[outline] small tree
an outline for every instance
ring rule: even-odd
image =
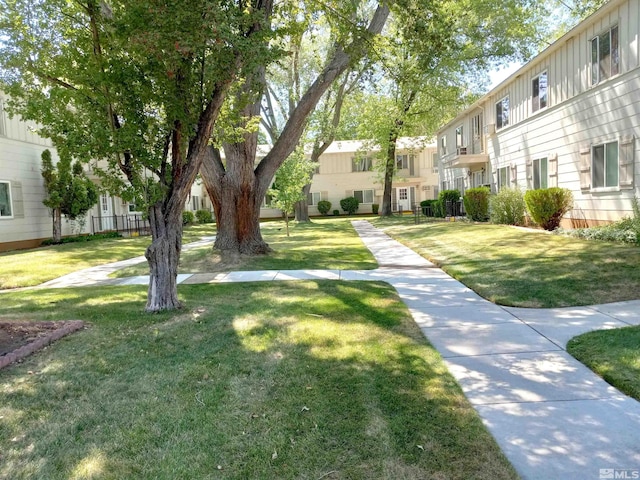
[[[352,196],[353,197],[348,197],[340,200],[340,205],[343,211],[344,211],[349,215],[351,215],[358,211],[359,206],[359,202],[356,198]]]
[[[53,225],[53,243],[60,243],[62,239],[62,214],[72,221],[81,217],[98,202],[98,190],[94,183],[85,176],[81,164],[77,162],[72,165],[69,157],[63,156],[57,164],[53,165],[51,153],[48,149],[42,152],[42,168],[41,172],[44,179],[47,196],[43,201],[44,205],[52,209]]]
[[[524,200],[528,211],[534,221],[543,228],[550,231],[555,230],[559,225],[562,218],[573,206],[573,197],[571,192],[567,189],[555,187],[545,189],[529,190],[524,194]]]
[[[292,213],[297,202],[304,199],[303,187],[310,182],[311,176],[317,165],[306,159],[302,148],[298,148],[291,156],[289,156],[278,170],[273,187],[268,193],[272,198],[272,205],[282,210],[284,216],[286,227],[286,233],[289,237],[289,214]]]

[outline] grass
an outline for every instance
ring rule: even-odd
[[[90,241],[92,242],[73,243],[44,247],[28,250],[23,250],[0,253],[0,289],[6,289],[38,285],[44,282],[75,271],[90,267],[143,255],[146,248],[151,241],[151,237],[133,237]],[[184,228],[183,242],[186,243],[197,240],[201,237],[215,234],[215,226],[211,224]]]
[[[151,315],[141,313],[146,293],[145,288],[115,287],[4,293],[0,311],[2,317],[36,320],[83,318],[89,327],[0,372],[0,478],[23,479],[137,478],[142,479],[207,478],[347,479],[426,478],[476,479],[516,478],[511,467],[435,351],[424,338],[391,287],[377,282],[317,282],[181,286],[180,294],[192,310]]]
[[[640,326],[632,326],[618,329],[590,332],[571,339],[568,343],[567,348],[568,352],[599,375],[606,381],[628,395],[640,401]]]
[[[640,249],[636,246],[605,242],[596,242],[548,234],[541,231],[518,229],[507,226],[461,222],[445,222],[414,225],[412,219],[380,219],[375,223],[390,235],[432,261],[452,276],[495,303],[512,306],[546,308],[606,303],[640,298]]]
[[[364,246],[351,224],[352,218],[344,218],[315,218],[312,223],[290,224],[290,237],[286,236],[284,222],[264,222],[261,226],[262,236],[274,251],[272,254],[252,257],[244,256],[230,260],[224,259],[209,246],[182,253],[179,269],[179,273],[202,273],[239,270],[285,270],[308,269],[336,269],[351,270],[376,268],[377,264],[369,251]],[[148,264],[140,264],[116,272],[113,276],[124,277],[148,274]]]

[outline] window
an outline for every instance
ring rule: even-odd
[[[432,155],[432,164],[430,168],[431,168],[431,173],[438,173],[438,154],[434,152]]]
[[[199,196],[197,196],[193,195],[191,198],[191,206],[193,211],[195,211],[199,210],[200,206],[199,205]]]
[[[446,136],[442,136],[440,140],[441,154],[443,156],[447,155],[447,147]]]
[[[0,218],[5,218],[3,217],[12,218],[13,216],[12,204],[11,197],[11,192],[10,183],[5,181],[0,181]]]
[[[4,118],[4,112],[3,103],[1,99],[0,101],[0,135],[6,135],[5,131]]]
[[[352,172],[357,172],[372,171],[372,157],[353,157],[352,160]]]
[[[546,71],[535,77],[532,81],[532,113],[547,107],[548,93],[547,73]]]
[[[310,192],[308,195],[307,202],[308,200],[308,205],[313,206],[317,205],[318,203],[321,199],[321,193],[319,192]]]
[[[134,203],[129,203],[128,206],[128,212],[131,213],[139,213],[140,211],[136,204]]]
[[[464,146],[463,139],[463,126],[461,125],[456,128],[456,148],[458,148]]]
[[[399,192],[399,200],[407,200],[408,198],[408,189],[406,188],[400,188],[398,192]]]
[[[509,125],[509,97],[507,96],[496,103],[496,128],[499,129],[505,127]]]
[[[359,203],[364,204],[369,204],[373,203],[373,195],[374,191],[370,189],[368,190],[357,190],[353,192],[353,196],[357,199]]]
[[[547,158],[542,158],[533,160],[532,164],[533,168],[533,189],[541,189],[548,188],[548,163]]]
[[[404,169],[408,169],[410,168],[410,164],[413,160],[414,155],[408,155],[405,154],[401,155],[397,155],[396,158],[396,166],[398,170]]]
[[[505,187],[509,187],[509,171],[510,167],[506,166],[508,167],[499,168],[497,172],[498,190],[500,190]]]
[[[483,152],[482,129],[483,129],[482,114],[478,114],[472,117],[471,125],[472,131],[472,141],[471,145],[472,149],[472,153],[477,154]]]
[[[619,62],[618,27],[614,26],[609,30],[595,37],[591,40],[592,82],[592,86],[619,73]]]
[[[592,146],[592,188],[618,187],[619,183],[618,141]]]

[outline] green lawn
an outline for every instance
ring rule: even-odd
[[[135,237],[90,241],[92,242],[70,243],[33,249],[0,253],[0,289],[6,289],[38,285],[44,282],[75,271],[94,266],[126,259],[142,255],[151,241],[151,237]],[[189,227],[185,228],[182,242],[186,243],[198,240],[203,236],[215,235],[215,228],[213,224]]]
[[[628,395],[640,401],[640,325],[624,328],[591,332],[576,337],[569,341],[567,347],[568,352],[601,376],[609,383]]]
[[[443,268],[448,273],[491,301],[505,305],[542,308],[597,304],[640,298],[640,249],[636,246],[583,240],[506,226],[463,222],[443,222],[414,225],[412,218],[378,219],[375,224],[393,237]]]
[[[284,222],[274,221],[261,223],[261,231],[264,239],[274,251],[269,255],[235,258],[231,260],[223,258],[209,246],[182,253],[179,269],[179,273],[201,273],[225,271],[319,269],[341,269],[345,270],[372,269],[377,267],[374,257],[364,245],[351,224],[353,217],[314,218],[312,223],[290,224],[290,237],[286,236]],[[140,264],[117,272],[112,276],[123,277],[148,274],[148,264]]]
[[[513,470],[433,348],[429,345],[390,286],[378,283],[352,282],[296,282],[286,283],[181,286],[179,291],[189,310],[151,315],[142,312],[147,289],[132,287],[50,290],[3,293],[0,317],[36,320],[83,319],[89,328],[60,341],[20,363],[0,371],[0,478],[25,479],[135,478],[140,479],[213,478],[236,479],[423,479],[427,478],[476,479],[516,478]]]

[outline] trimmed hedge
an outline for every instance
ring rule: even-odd
[[[466,190],[463,199],[465,209],[467,217],[474,221],[486,221],[489,217],[489,205],[490,189],[486,187],[479,187]]]
[[[325,215],[331,210],[332,205],[330,201],[324,200],[320,200],[317,205],[317,208],[320,214]]]
[[[525,214],[526,208],[522,192],[516,188],[502,188],[497,194],[492,196],[490,200],[490,221],[497,224],[516,225],[523,225],[525,221]]]
[[[213,223],[213,216],[211,212],[207,210],[198,210],[194,213],[198,223],[203,224],[209,223]]]
[[[359,202],[356,198],[352,196],[353,197],[348,197],[340,200],[340,205],[343,211],[345,211],[349,215],[356,213],[359,207]]]
[[[183,211],[182,216],[182,221],[183,225],[191,225],[195,223],[195,216],[193,212],[191,211]]]
[[[570,190],[557,187],[554,187],[545,189],[529,190],[524,194],[524,200],[528,211],[533,221],[546,230],[552,231],[558,227],[562,218],[573,206],[573,196]]]

